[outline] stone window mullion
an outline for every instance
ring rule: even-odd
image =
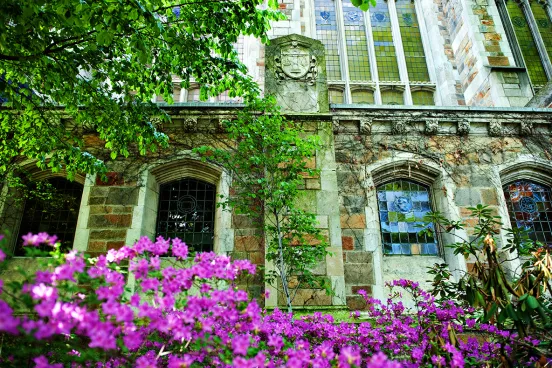
[[[345,82],[344,95],[344,103],[352,104],[352,100],[349,74],[348,61],[348,56],[346,42],[345,29],[343,13],[343,6],[341,0],[336,0],[336,7],[337,23],[339,38],[339,46],[342,57],[340,59],[340,64],[342,72],[342,78]]]
[[[368,43],[368,51],[370,60],[370,64],[372,79],[375,83],[374,103],[378,105],[382,104],[381,95],[379,85],[379,77],[378,73],[376,56],[375,52],[370,15],[369,11],[365,12],[364,20],[366,32]]]
[[[540,35],[536,21],[531,10],[530,5],[527,0],[521,0],[520,5],[527,22],[532,34],[540,56],[542,61],[545,72],[549,80],[552,80],[552,64],[549,57],[544,43]]]
[[[413,105],[412,96],[410,91],[408,74],[402,41],[396,8],[395,7],[395,0],[389,0],[388,5],[390,17],[392,32],[394,43],[401,81],[405,84],[404,99],[404,103],[407,105]]]

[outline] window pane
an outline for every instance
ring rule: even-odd
[[[353,103],[364,104],[374,104],[374,95],[373,91],[367,90],[357,90],[352,92],[352,97]]]
[[[26,255],[22,247],[21,236],[31,233],[47,232],[51,235],[56,235],[61,243],[61,251],[68,251],[72,249],[79,212],[83,186],[78,183],[69,181],[63,178],[54,178],[46,180],[54,189],[53,198],[49,200],[43,200],[36,198],[26,199],[24,209],[18,236],[19,242],[15,250],[15,255],[19,256]]]
[[[419,234],[424,224],[423,218],[431,209],[429,191],[425,186],[404,180],[399,180],[378,186],[377,193],[383,248],[385,254],[420,255],[438,255],[437,243],[434,237]]]
[[[521,8],[519,6],[514,0],[511,0],[507,2],[507,8],[514,30],[518,42],[525,62],[530,79],[533,85],[539,86],[543,85],[548,81],[535,43],[528,25]]]
[[[434,95],[432,91],[420,90],[416,90],[418,91],[412,91],[412,97],[414,106],[415,105],[434,105]]]
[[[382,0],[378,0],[376,7],[370,7],[370,17],[375,51],[379,80],[384,81],[400,81],[400,78],[395,49],[391,29],[391,25],[387,3]]]
[[[339,56],[339,39],[337,27],[335,4],[333,0],[316,0],[315,4],[316,24],[317,37],[323,44],[325,46],[326,54],[327,76],[328,80],[342,80],[341,74]]]
[[[409,81],[430,81],[429,76],[425,60],[425,56],[422,41],[418,20],[416,15],[415,6],[413,2],[409,0],[397,0],[396,7],[403,47],[407,66]]]
[[[201,181],[193,179],[184,179],[179,181],[162,185],[160,189],[160,194],[157,221],[157,226],[156,235],[166,238],[173,238],[178,237],[184,241],[190,247],[195,251],[213,251],[215,204],[215,198],[216,190],[214,185]]]
[[[550,228],[552,217],[552,205],[550,188],[529,181],[521,180],[504,186],[504,192],[512,227],[528,230],[531,239],[540,241],[546,244],[552,244],[552,232]]]
[[[401,91],[393,90],[383,90],[381,93],[382,99],[382,103],[388,105],[401,105],[404,103],[403,94]]]
[[[343,0],[343,8],[345,32],[349,72],[350,79],[354,81],[371,81],[371,76],[366,31],[364,23],[364,13],[360,10],[352,5],[350,0]]]
[[[190,89],[188,92],[188,99],[187,97],[188,102],[199,102],[200,100],[200,89],[198,88],[194,88],[196,89]]]
[[[342,90],[330,89],[329,90],[329,102],[335,104],[343,104],[344,102],[344,97],[343,92]]]

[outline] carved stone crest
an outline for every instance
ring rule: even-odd
[[[280,83],[289,79],[306,82],[310,85],[314,85],[317,77],[317,60],[315,56],[310,53],[309,49],[302,47],[295,40],[289,45],[284,46],[280,51],[280,56],[274,57],[277,78]]]
[[[426,120],[425,123],[425,134],[430,135],[432,135],[437,134],[439,122],[436,120]]]
[[[372,126],[372,120],[367,118],[360,120],[359,128],[360,134],[367,135],[371,134]]]
[[[460,120],[462,121],[458,121],[458,126],[457,131],[459,135],[465,135],[469,134],[470,130],[470,122],[466,120]]]
[[[488,131],[490,136],[494,136],[494,137],[503,135],[502,123],[498,120],[494,119],[489,122]]]

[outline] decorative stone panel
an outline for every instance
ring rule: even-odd
[[[326,73],[325,49],[320,41],[295,34],[274,39],[266,48],[265,93],[269,95],[274,95],[283,112],[313,112],[329,112],[328,93]]]

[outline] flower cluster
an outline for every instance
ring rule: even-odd
[[[474,328],[475,320],[466,319],[466,312],[452,303],[437,305],[432,296],[420,289],[417,284],[406,280],[395,281],[389,286],[405,288],[416,300],[416,312],[411,314],[400,302],[389,299],[385,303],[361,293],[367,302],[370,322],[348,323],[335,323],[332,317],[318,313],[295,320],[292,315],[277,310],[269,314],[263,312],[255,300],[250,300],[246,292],[236,287],[236,280],[244,272],[255,273],[255,266],[248,262],[210,253],[198,253],[190,260],[187,247],[180,239],[166,240],[160,237],[155,242],[145,237],[132,246],[110,251],[94,260],[74,251],[51,259],[58,263],[22,283],[19,292],[22,296],[11,300],[26,304],[34,313],[14,315],[14,305],[0,299],[0,332],[16,335],[23,341],[31,341],[45,351],[13,349],[0,363],[4,366],[17,366],[32,359],[37,367],[83,366],[192,367],[216,366],[221,367],[415,367],[423,366],[462,367],[466,364],[479,366],[496,361],[510,348],[508,344],[515,336],[484,325],[478,326],[499,339],[458,339],[456,334],[462,332],[464,324]],[[26,243],[35,246],[53,241],[49,235],[26,235]],[[136,285],[133,290],[127,288],[131,284]]]

